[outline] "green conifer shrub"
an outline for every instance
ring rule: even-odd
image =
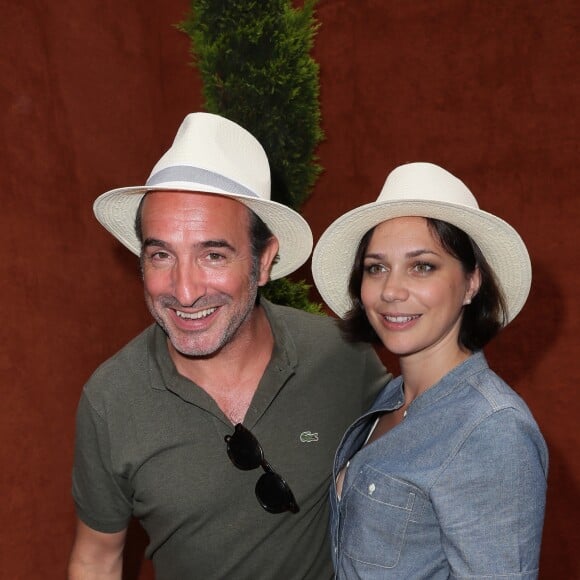
[[[272,199],[298,210],[309,195],[321,170],[315,151],[323,136],[320,124],[319,89],[319,67],[310,55],[318,25],[314,16],[315,0],[305,0],[302,7],[294,7],[290,0],[192,0],[187,18],[177,26],[190,37],[193,65],[199,69],[203,84],[204,107],[206,111],[222,115],[238,123],[252,133],[262,144],[268,156],[272,177]],[[309,284],[283,279],[270,282],[261,293],[274,302],[293,306],[307,311],[322,312],[321,305],[308,301]]]

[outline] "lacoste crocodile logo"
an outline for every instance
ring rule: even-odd
[[[310,431],[305,431],[300,434],[300,441],[303,443],[307,443],[312,442],[320,440],[319,439],[318,433],[313,433]]]

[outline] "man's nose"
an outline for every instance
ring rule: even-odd
[[[174,296],[179,302],[184,307],[192,306],[198,299],[206,294],[207,288],[207,283],[205,274],[202,268],[194,263],[178,261],[174,268],[173,275],[173,292]]]

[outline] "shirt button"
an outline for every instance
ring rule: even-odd
[[[408,413],[408,412],[406,409],[403,414],[403,418],[406,418]]]
[[[371,483],[368,488],[369,493],[371,496],[374,492],[376,488],[376,487],[374,483]]]

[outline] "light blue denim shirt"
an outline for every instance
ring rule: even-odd
[[[548,451],[540,431],[524,401],[489,368],[483,353],[475,353],[414,401],[408,408],[406,418],[389,432],[367,446],[363,445],[378,413],[399,408],[403,401],[401,377],[391,381],[378,397],[372,408],[348,429],[337,452],[334,467],[334,482],[340,469],[350,460],[339,501],[334,484],[331,488],[331,528],[336,579],[429,579],[467,578],[472,579],[508,578],[512,580],[537,578],[546,493]]]

